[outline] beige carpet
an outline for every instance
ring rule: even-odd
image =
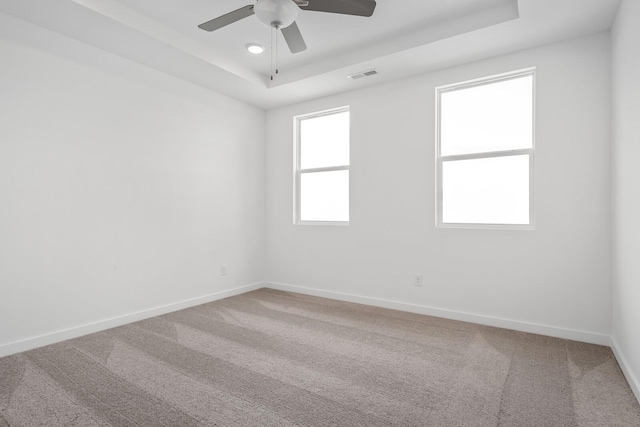
[[[609,348],[604,347],[266,289],[261,290],[0,359],[0,426],[451,426],[640,426],[640,409]]]

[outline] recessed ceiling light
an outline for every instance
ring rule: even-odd
[[[250,43],[246,45],[246,47],[249,52],[253,54],[259,54],[263,52],[264,51],[264,47],[262,45],[254,43]]]

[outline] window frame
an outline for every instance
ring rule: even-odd
[[[435,87],[436,115],[436,154],[436,178],[435,182],[436,204],[436,228],[473,229],[525,230],[535,230],[535,173],[536,121],[536,67],[528,68],[442,86]],[[519,78],[526,76],[532,76],[532,144],[531,148],[485,152],[479,152],[456,155],[441,156],[441,95],[444,93],[476,87]],[[483,223],[451,223],[443,222],[443,163],[450,161],[508,157],[506,156],[529,155],[529,224],[505,224]]]
[[[305,120],[347,112],[351,113],[349,105],[320,111],[312,113],[294,116],[294,185],[294,204],[293,221],[294,225],[327,225],[348,226],[351,218],[351,181],[350,176],[351,154],[351,117],[349,113],[349,164],[327,167],[301,169],[301,122]],[[345,171],[349,172],[349,221],[328,221],[306,220],[301,220],[301,180],[302,174],[309,173],[330,172],[333,171]]]

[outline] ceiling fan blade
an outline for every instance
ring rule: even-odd
[[[304,10],[335,13],[368,17],[372,16],[376,6],[376,0],[308,0],[308,5],[300,5],[299,7]]]
[[[303,51],[307,49],[306,44],[295,21],[292,24],[285,28],[281,29],[282,34],[292,54],[293,53],[298,53]]]
[[[199,25],[198,26],[200,29],[211,32],[219,29],[225,26],[233,23],[242,19],[250,16],[254,14],[254,5],[249,5],[231,12]]]

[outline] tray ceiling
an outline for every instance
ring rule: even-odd
[[[442,67],[608,29],[615,16],[620,0],[378,0],[374,15],[370,18],[300,10],[296,21],[309,47],[305,52],[291,54],[280,35],[278,54],[278,75],[271,81],[270,30],[253,15],[213,32],[200,31],[199,24],[254,2],[247,0],[32,0],[22,1],[0,0],[1,11],[207,88],[215,90],[264,108],[268,108],[403,77]],[[374,68],[379,72],[375,76],[352,81],[345,76]],[[248,43],[259,43],[267,48],[262,55],[251,55],[245,47]]]

